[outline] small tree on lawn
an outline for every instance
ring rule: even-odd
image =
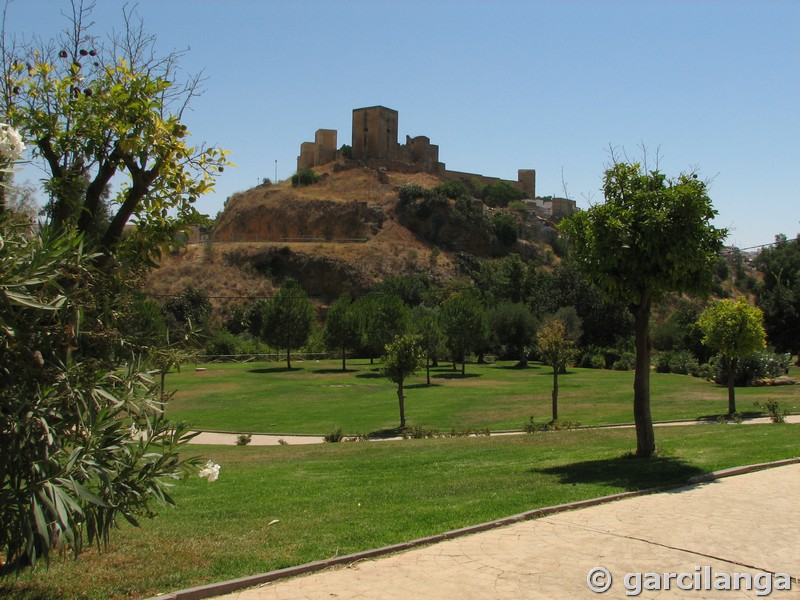
[[[728,414],[732,415],[736,412],[734,378],[737,363],[739,359],[763,349],[766,345],[762,311],[758,308],[750,306],[744,297],[740,297],[738,301],[720,300],[703,311],[698,319],[698,323],[703,333],[703,343],[719,353],[727,369],[728,401]]]
[[[393,342],[386,346],[386,352],[383,358],[382,374],[393,382],[397,384],[397,394],[399,403],[400,419],[400,427],[404,429],[406,425],[404,399],[404,381],[421,368],[424,360],[424,353],[420,344],[421,338],[417,335],[406,334],[395,338]]]
[[[346,351],[355,347],[359,344],[359,332],[358,323],[352,307],[353,305],[349,294],[345,293],[338,298],[330,308],[327,316],[325,328],[323,335],[323,341],[326,347],[331,350],[340,350],[342,359],[342,372],[346,371]]]
[[[713,226],[711,222],[716,214],[704,183],[693,174],[682,174],[671,180],[658,171],[651,171],[641,165],[616,162],[605,171],[603,187],[605,202],[573,215],[562,222],[561,229],[568,236],[571,252],[580,268],[612,298],[626,304],[634,318],[635,342],[636,349],[633,408],[637,439],[637,456],[649,458],[656,450],[650,407],[650,341],[649,324],[652,307],[667,292],[706,293],[709,289],[726,232]]]
[[[268,303],[265,310],[262,336],[267,343],[274,347],[286,349],[286,355],[287,369],[291,369],[291,350],[299,348],[306,344],[312,329],[314,317],[314,309],[307,295],[296,280],[288,279],[280,290]]]
[[[427,385],[431,385],[430,374],[430,369],[431,365],[436,366],[439,355],[445,351],[445,335],[440,326],[438,310],[428,308],[422,305],[415,309],[414,314],[414,330],[421,338],[420,343],[423,349],[425,357],[426,377]]]
[[[553,368],[552,413],[552,421],[558,421],[558,376],[566,367],[570,360],[574,357],[576,350],[576,343],[568,334],[567,328],[564,322],[557,318],[551,318],[537,332],[536,339],[543,362]]]

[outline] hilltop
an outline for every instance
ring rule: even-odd
[[[164,258],[148,280],[148,290],[157,294],[177,294],[190,284],[203,289],[211,296],[268,295],[288,277],[298,280],[309,294],[325,305],[345,291],[359,296],[390,275],[426,274],[433,283],[442,284],[457,276],[457,255],[461,253],[490,260],[514,253],[546,263],[555,259],[547,239],[547,225],[528,208],[490,208],[475,198],[461,201],[440,197],[400,201],[402,189],[434,189],[448,180],[431,173],[401,173],[364,167],[344,168],[338,162],[314,168],[320,179],[312,185],[293,187],[290,181],[260,185],[229,197],[206,242],[189,244],[184,250]],[[501,241],[493,224],[501,213],[516,226],[520,234],[516,242]],[[216,302],[223,310],[227,302]]]

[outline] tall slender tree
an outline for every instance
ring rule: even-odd
[[[326,347],[331,350],[337,350],[341,352],[342,366],[342,371],[346,372],[346,354],[348,350],[357,347],[360,339],[357,319],[354,311],[352,302],[349,293],[344,293],[333,303],[328,312],[323,337],[323,341]]]
[[[651,310],[664,294],[670,291],[700,293],[708,292],[726,231],[711,224],[716,213],[708,195],[707,185],[692,173],[669,179],[657,170],[647,170],[640,163],[615,162],[605,171],[603,187],[605,202],[570,217],[562,223],[561,230],[569,239],[570,251],[578,264],[610,297],[625,302],[634,318],[636,352],[633,406],[637,437],[637,456],[648,457],[656,450],[650,407],[650,342],[649,325]]]

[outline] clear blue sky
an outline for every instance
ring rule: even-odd
[[[317,128],[338,129],[338,144],[350,143],[352,109],[379,104],[398,110],[400,138],[424,134],[440,147],[440,158],[450,169],[515,179],[517,168],[536,168],[538,195],[563,195],[562,174],[569,194],[582,207],[602,201],[601,178],[610,145],[638,158],[640,144],[662,155],[661,169],[669,175],[697,168],[702,178],[712,179],[710,194],[719,213],[717,226],[732,228],[727,242],[743,247],[771,242],[776,233],[797,234],[800,225],[800,0],[710,0],[386,1],[138,0],[138,11],[163,52],[190,48],[181,65],[189,72],[205,71],[206,91],[185,119],[195,139],[228,148],[237,167],[219,177],[216,192],[197,203],[201,211],[215,215],[228,195],[251,187],[265,177],[283,179],[294,173],[300,143],[312,140]],[[69,8],[65,0],[14,0],[8,8],[8,31],[50,37],[66,24],[58,12]],[[98,34],[119,26],[122,2],[100,0],[94,15]]]

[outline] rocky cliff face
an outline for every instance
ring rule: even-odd
[[[260,200],[254,190],[248,195],[239,195],[231,198],[214,229],[213,242],[281,242],[314,239],[328,241],[366,240],[375,235],[385,221],[385,214],[381,206],[369,205],[363,201],[328,200],[303,198],[285,190],[267,191],[260,194]]]
[[[315,253],[311,247],[308,252],[297,248],[299,244],[292,248],[287,246],[269,245],[251,246],[253,245],[228,246],[224,252],[224,260],[232,265],[260,275],[278,285],[288,278],[296,279],[308,294],[326,303],[332,301],[345,291],[357,296],[367,292],[371,286],[371,281],[364,271],[355,263]]]

